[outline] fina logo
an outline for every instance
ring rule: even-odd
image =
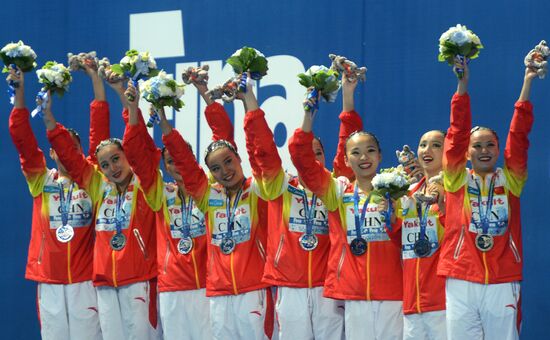
[[[270,127],[274,131],[275,137],[283,165],[287,169],[294,169],[291,163],[287,145],[287,140],[296,128],[300,126],[302,118],[301,111],[301,104],[303,100],[304,88],[298,83],[296,75],[305,70],[302,62],[294,56],[288,55],[268,56],[269,72],[259,83],[259,88],[255,89],[256,93],[261,92],[263,88],[274,85],[283,88],[283,94],[272,96],[264,100],[261,104],[262,109],[266,112],[266,119]],[[180,10],[170,11],[130,14],[130,49],[149,51],[159,61],[163,58],[185,58],[185,50],[182,14]],[[212,134],[204,117],[205,104],[200,97],[197,90],[192,86],[186,86],[184,95],[182,99],[186,105],[178,112],[171,110],[166,110],[167,117],[181,134],[192,144],[200,162],[203,163],[203,151],[211,141]],[[199,61],[176,63],[174,71],[176,81],[181,81],[181,73],[190,66],[209,65],[209,88],[222,84],[234,74],[230,65],[224,64],[224,60],[206,60]],[[243,122],[245,113],[241,101],[235,101],[234,110],[235,139],[240,153],[246,152]],[[143,112],[148,112],[148,103],[142,100],[140,106]],[[243,163],[244,172],[250,174],[250,167],[247,161]],[[241,47],[235,45],[235,50]],[[166,73],[171,73],[168,68]]]

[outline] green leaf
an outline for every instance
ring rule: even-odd
[[[263,57],[256,57],[250,64],[249,68],[250,72],[256,72],[260,74],[261,76],[265,76],[267,73],[268,68],[267,63],[268,65],[267,59]]]
[[[299,83],[305,87],[308,88],[312,86],[313,86],[312,77],[303,73],[302,73],[297,75],[299,79]]]
[[[242,73],[244,69],[243,67],[244,67],[239,58],[239,57],[234,56],[227,59],[226,62],[232,66],[235,73]]]
[[[119,64],[112,64],[110,67],[111,71],[115,73],[115,74],[122,75],[124,74],[124,71],[121,65]]]
[[[153,77],[157,76],[160,72],[160,70],[156,69],[150,69],[149,71],[149,75],[147,76],[152,77]]]

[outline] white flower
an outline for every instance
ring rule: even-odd
[[[450,42],[451,41],[455,43],[459,46],[461,46],[470,41],[466,31],[458,31],[456,32],[454,32],[450,38]]]
[[[129,56],[125,56],[120,60],[120,64],[130,64],[131,60]]]
[[[166,86],[164,82],[163,84],[159,85],[158,89],[159,91],[159,96],[162,97],[168,97],[173,96],[173,91],[167,86]]]
[[[306,74],[311,76],[317,73],[322,70],[327,71],[328,73],[328,68],[323,65],[312,65],[306,72]]]

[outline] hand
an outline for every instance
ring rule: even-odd
[[[18,84],[18,86],[13,85],[15,86],[13,87],[19,87],[23,88],[24,86],[24,75],[22,71],[16,65],[14,69],[14,67],[10,66],[9,69],[9,73],[6,79],[9,85],[11,81],[12,82],[16,84]]]
[[[354,80],[349,80],[347,74],[344,72],[342,76],[342,90],[348,92],[352,93],[355,89],[357,86],[358,82],[358,78],[352,79]]]
[[[83,61],[82,66],[85,72],[89,77],[94,78],[99,78],[99,76],[97,70],[97,66],[93,64],[93,61],[89,60],[84,60],[84,63]]]
[[[377,211],[385,217],[387,216],[388,209],[390,208],[390,203],[392,207],[396,207],[395,206],[396,201],[394,199],[390,198],[389,200],[384,198],[378,202]],[[395,213],[395,209],[392,209],[389,223],[395,223],[396,217]]]
[[[422,168],[418,162],[418,158],[414,158],[414,159],[404,164],[403,165],[404,168],[407,174],[412,178],[421,179],[424,175],[423,169]]]
[[[523,78],[527,81],[531,81],[538,76],[537,71],[537,70],[532,68],[526,67],[525,70],[525,78]]]
[[[457,70],[462,70],[463,72],[462,78],[459,78],[458,81],[457,93],[460,95],[467,93],[467,88],[469,80],[469,67],[465,60],[461,61],[460,59],[456,58],[453,70],[456,73]]]
[[[426,193],[429,195],[437,198],[437,202],[440,207],[445,204],[444,203],[444,186],[438,183],[431,183],[427,185],[426,189]]]
[[[51,109],[52,107],[52,103],[53,99],[51,95],[51,93],[48,89],[47,94],[47,99],[48,97],[44,110],[43,110],[46,115],[51,115],[52,113]],[[37,105],[40,106],[41,106],[43,102],[41,99],[37,98],[36,101]]]
[[[124,92],[126,96],[129,100],[128,99],[128,104],[129,108],[136,110],[137,110],[139,102],[139,89],[135,86],[134,85],[133,80],[130,79],[128,82],[128,86],[125,92]]]

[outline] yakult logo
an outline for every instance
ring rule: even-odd
[[[287,142],[289,135],[301,123],[301,104],[305,90],[297,81],[296,75],[305,70],[302,62],[294,56],[288,55],[267,56],[269,67],[268,75],[262,79],[254,90],[256,94],[261,93],[263,89],[279,87],[283,91],[276,91],[284,94],[270,97],[260,103],[263,110],[267,112],[266,119],[275,136],[275,140],[283,163],[283,167],[295,173],[288,151]],[[185,50],[183,24],[184,19],[180,10],[160,12],[130,14],[130,48],[149,51],[162,64],[162,58],[185,57]],[[183,98],[185,106],[179,113],[172,110],[166,110],[167,117],[177,129],[192,146],[201,164],[203,152],[207,146],[211,142],[212,134],[204,117],[205,104],[199,97],[197,90],[192,86],[187,86]],[[225,51],[225,55],[220,55],[223,60],[188,61],[175,64],[173,71],[169,67],[165,67],[165,71],[173,73],[176,80],[181,81],[181,73],[190,66],[209,65],[209,88],[222,84],[234,74],[230,65],[225,64],[224,59],[235,51]],[[243,122],[245,112],[240,101],[235,101],[234,106],[234,114],[235,140],[241,153],[246,152]],[[140,106],[143,112],[148,112],[148,103],[141,99]],[[243,161],[243,168],[246,174],[251,174],[250,167],[247,161]],[[236,50],[243,46],[234,46]],[[225,109],[230,109],[228,104]]]

